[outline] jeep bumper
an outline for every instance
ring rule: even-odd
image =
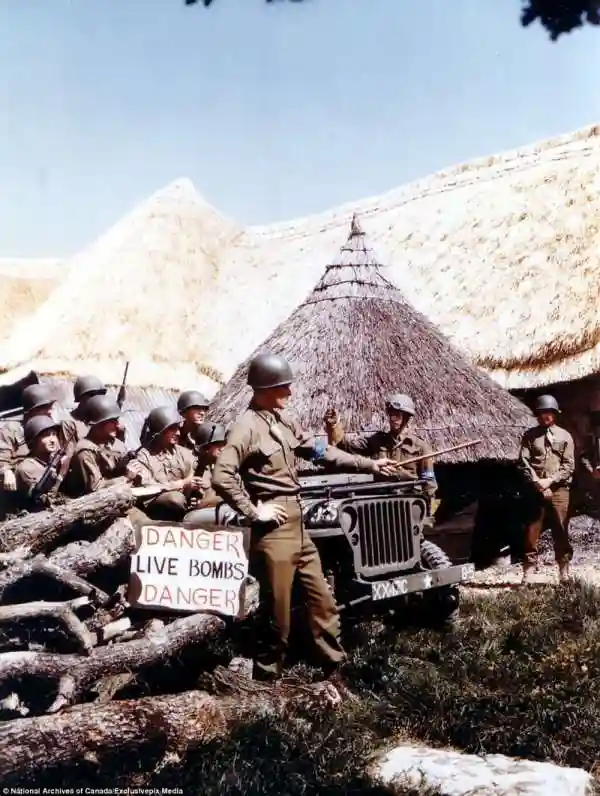
[[[395,577],[391,579],[371,583],[371,598],[375,601],[399,597],[418,592],[423,592],[442,587],[461,584],[472,579],[475,571],[474,564],[468,564],[458,565],[438,570],[431,570]]]

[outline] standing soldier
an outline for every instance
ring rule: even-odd
[[[61,453],[59,435],[61,426],[48,415],[38,415],[29,419],[24,425],[24,438],[29,450],[29,455],[18,464],[16,470],[17,489],[21,504],[27,510],[51,507],[54,499],[59,491],[69,462],[68,456],[56,455]]]
[[[78,433],[78,439],[82,439],[88,434],[88,426],[86,420],[86,406],[88,399],[96,395],[106,395],[107,389],[101,380],[92,375],[78,377],[74,383],[73,392],[76,406],[70,414],[76,424]]]
[[[346,437],[344,429],[334,409],[330,409],[325,416],[325,425],[329,442],[340,449],[374,458],[387,457],[397,462],[410,458],[431,455],[431,448],[417,436],[406,430],[415,413],[415,407],[411,396],[399,393],[388,396],[385,406],[389,422],[389,431],[378,431],[368,434],[361,434],[350,440]],[[409,478],[425,480],[424,493],[433,500],[437,490],[437,485],[432,458],[424,458],[419,461],[413,462],[397,469],[397,473]]]
[[[86,407],[86,416],[89,430],[85,438],[79,441],[73,455],[65,483],[65,488],[71,496],[76,497],[94,492],[120,483],[138,484],[141,479],[130,462],[130,457],[125,444],[118,437],[120,410],[114,399],[107,395],[97,395],[89,398]]]
[[[582,480],[582,485],[592,496],[594,504],[594,511],[597,513],[600,509],[600,412],[595,411],[590,413],[590,429],[584,440],[581,453],[580,460]]]
[[[258,355],[251,361],[248,372],[248,384],[252,387],[253,397],[249,407],[229,431],[226,443],[214,466],[212,484],[216,493],[252,523],[250,548],[251,566],[259,581],[262,609],[271,618],[271,631],[263,649],[255,655],[254,672],[257,679],[270,679],[280,676],[290,631],[292,586],[296,573],[306,593],[311,631],[317,649],[333,668],[346,657],[340,642],[340,626],[337,608],[324,576],[317,549],[304,529],[299,495],[300,487],[295,464],[296,456],[315,462],[326,462],[358,471],[390,473],[391,462],[387,459],[374,460],[348,454],[313,438],[302,430],[294,418],[284,411],[289,398],[294,377],[288,362],[280,356],[265,353]]]
[[[526,526],[523,572],[523,583],[530,583],[532,571],[537,568],[539,540],[543,528],[549,526],[552,532],[555,556],[559,569],[559,577],[562,582],[569,578],[569,564],[573,554],[568,534],[568,519],[570,496],[570,488],[575,467],[574,444],[571,434],[555,423],[560,410],[557,402],[552,395],[542,395],[537,399],[534,410],[539,425],[526,431],[522,439],[519,457],[519,466],[524,476],[533,489],[534,519]]]
[[[51,416],[55,401],[50,386],[46,384],[34,384],[25,388],[22,393],[23,417],[22,421],[15,420],[7,422],[0,427],[0,469],[2,473],[3,489],[7,492],[15,492],[17,488],[15,471],[18,464],[28,456],[29,452],[24,435],[24,426],[30,418],[38,416]],[[77,442],[77,428],[74,420],[70,418],[57,424],[59,428],[59,439],[61,447],[69,457],[72,453]]]
[[[180,430],[180,444],[197,453],[197,433],[199,428],[205,419],[209,405],[207,398],[201,392],[192,390],[183,392],[180,395],[177,402],[177,408],[183,420]]]
[[[197,461],[193,453],[187,448],[179,444],[179,430],[181,419],[176,408],[172,406],[154,408],[149,414],[146,423],[145,443],[138,452],[133,463],[140,476],[142,486],[164,485],[162,493],[146,502],[142,508],[151,519],[179,522],[189,509],[189,501],[202,486],[201,481],[195,474]]]

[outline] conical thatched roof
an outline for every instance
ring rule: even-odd
[[[24,364],[43,374],[72,375],[87,372],[95,373],[109,384],[118,384],[122,377],[124,361],[131,360],[129,377],[131,385],[169,387],[197,387],[211,395],[218,388],[221,375],[205,365],[205,307],[210,307],[218,273],[217,252],[238,234],[238,229],[220,216],[200,198],[189,180],[179,180],[155,194],[69,262],[67,279],[38,311],[18,325],[11,337],[0,349],[0,367],[7,370]]]
[[[0,315],[2,322],[0,329],[0,341],[5,340],[12,331],[19,320],[38,309],[51,294],[59,283],[65,271],[59,260],[48,259],[2,258],[0,262]]]
[[[233,335],[233,349],[220,355],[226,373],[232,360],[240,360],[292,311],[318,277],[320,262],[324,262],[355,211],[363,219],[371,241],[390,263],[390,279],[401,287],[409,301],[435,323],[463,351],[506,388],[534,387],[579,378],[600,370],[600,323],[596,309],[600,280],[600,125],[520,149],[487,157],[443,171],[380,196],[349,203],[326,212],[288,222],[248,228],[225,255],[233,274],[253,270],[253,286],[240,294],[238,308],[231,316],[239,318],[240,333]],[[249,310],[260,299],[261,312]]]
[[[400,291],[388,281],[365,242],[365,236],[354,218],[349,236],[338,261],[329,265],[317,285],[305,300],[251,356],[261,351],[270,351],[287,357],[297,375],[291,407],[305,429],[318,433],[323,433],[323,416],[329,404],[335,404],[348,432],[384,427],[386,423],[383,405],[385,395],[391,392],[406,392],[414,397],[417,409],[417,424],[434,447],[438,449],[479,437],[484,437],[484,443],[466,452],[462,451],[447,458],[452,461],[483,458],[503,459],[514,457],[523,428],[530,424],[531,415],[523,405],[486,376],[475,370],[433,325],[407,303]],[[247,405],[250,395],[246,382],[247,359],[236,371],[232,379],[216,396],[211,407],[210,416],[229,424]]]

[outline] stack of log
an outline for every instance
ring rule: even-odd
[[[100,491],[49,510],[7,520],[0,528],[0,782],[16,773],[31,776],[56,765],[82,760],[99,762],[108,751],[160,741],[168,752],[180,753],[220,736],[246,713],[261,709],[286,711],[306,708],[306,703],[337,706],[341,696],[329,683],[267,687],[251,681],[246,674],[235,671],[236,660],[209,650],[226,648],[232,629],[252,620],[257,595],[254,589],[246,589],[246,619],[232,620],[212,614],[164,615],[134,608],[126,601],[131,554],[134,548],[134,523],[142,517],[135,507],[136,497],[130,488],[123,486]],[[224,687],[217,697],[197,688],[206,670]]]

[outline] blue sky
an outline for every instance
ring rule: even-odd
[[[520,0],[313,0],[267,4],[261,0],[214,0],[212,7],[184,6],[183,0],[0,0],[0,103],[0,256],[68,256],[87,244],[141,200],[175,178],[188,176],[208,201],[242,223],[265,223],[323,210],[335,204],[379,193],[445,166],[563,132],[600,120],[600,30],[581,30],[552,44],[541,27],[520,28]]]

